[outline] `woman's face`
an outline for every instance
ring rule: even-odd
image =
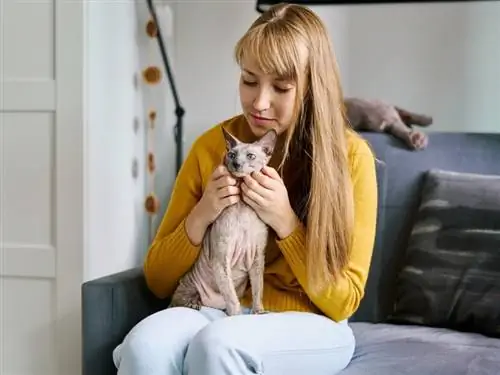
[[[274,129],[280,134],[290,126],[293,116],[295,99],[297,90],[295,82],[284,80],[277,76],[264,74],[253,64],[249,61],[244,61],[242,67],[239,88],[240,99],[243,112],[254,135],[258,137],[263,136],[269,129]]]

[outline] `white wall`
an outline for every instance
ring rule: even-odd
[[[154,150],[157,155],[158,174],[155,179],[158,195],[162,202],[162,212],[175,174],[174,146],[172,129],[174,122],[168,85],[164,80],[155,86],[145,85],[141,77],[142,70],[149,65],[162,65],[157,42],[145,35],[145,26],[149,16],[145,2],[111,2],[89,1],[88,6],[87,63],[87,93],[89,154],[88,159],[88,213],[87,251],[85,255],[85,280],[130,268],[141,264],[148,242],[149,219],[144,209],[144,200],[148,191],[148,177],[146,167],[146,131],[148,110],[154,108],[158,112]],[[157,11],[163,22],[167,22],[168,16],[160,6]],[[134,178],[132,170],[134,159],[138,161],[138,177]],[[139,128],[134,131],[134,119],[138,120]],[[171,36],[165,35],[166,41],[170,43]]]
[[[338,57],[346,94],[384,99],[433,116],[435,120],[431,130],[450,131],[500,131],[500,114],[496,109],[500,93],[500,2],[469,2],[465,3],[410,4],[347,6],[313,6],[314,10],[322,17],[330,31]],[[237,95],[237,70],[232,58],[232,49],[236,41],[257,15],[254,1],[223,2],[212,0],[175,3],[175,42],[177,73],[182,96],[187,112],[186,147],[203,130],[239,111]]]
[[[500,132],[500,112],[496,110],[500,97],[500,2],[465,2],[454,3],[375,5],[349,8],[348,57],[349,61],[348,84],[349,95],[379,97],[434,116],[434,125],[428,130],[458,131]]]

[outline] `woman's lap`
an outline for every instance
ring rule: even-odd
[[[203,307],[201,312],[190,309],[172,308],[157,313],[145,319],[132,329],[123,342],[114,352],[113,357],[119,370],[118,375],[213,375],[236,375],[257,374],[274,375],[283,374],[292,375],[310,372],[318,375],[335,374],[345,367],[350,362],[355,346],[353,333],[346,322],[336,323],[325,317],[309,313],[291,312],[256,315],[245,314],[240,316],[228,317],[220,311]]]

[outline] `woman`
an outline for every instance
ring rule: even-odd
[[[158,298],[171,297],[179,279],[195,263],[206,228],[226,207],[243,198],[273,230],[267,249],[263,304],[269,314],[255,315],[247,313],[251,303],[251,292],[241,300],[246,313],[228,318],[223,311],[207,308],[200,311],[187,308],[170,308],[148,317],[134,327],[113,354],[119,375],[182,375],[304,374],[310,372],[317,375],[338,373],[350,363],[356,342],[347,320],[356,310],[364,293],[375,236],[377,193],[374,158],[367,144],[346,126],[343,113],[342,96],[335,59],[325,27],[314,13],[304,7],[279,4],[260,16],[238,43],[235,50],[236,60],[241,68],[240,93],[242,113],[208,130],[195,141],[177,178],[167,211],[145,261],[144,271],[148,286]],[[225,147],[221,125],[243,141],[255,140],[272,127],[278,131],[280,144],[268,167],[248,178],[238,187],[226,169],[220,166]]]

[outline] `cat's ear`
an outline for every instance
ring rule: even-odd
[[[266,155],[270,157],[273,153],[276,143],[278,136],[276,130],[272,129],[271,128],[264,136],[260,138],[257,142],[262,148],[266,154]]]
[[[239,140],[233,136],[223,127],[221,127],[226,143],[226,147],[228,150],[234,148],[238,143],[239,145]]]

